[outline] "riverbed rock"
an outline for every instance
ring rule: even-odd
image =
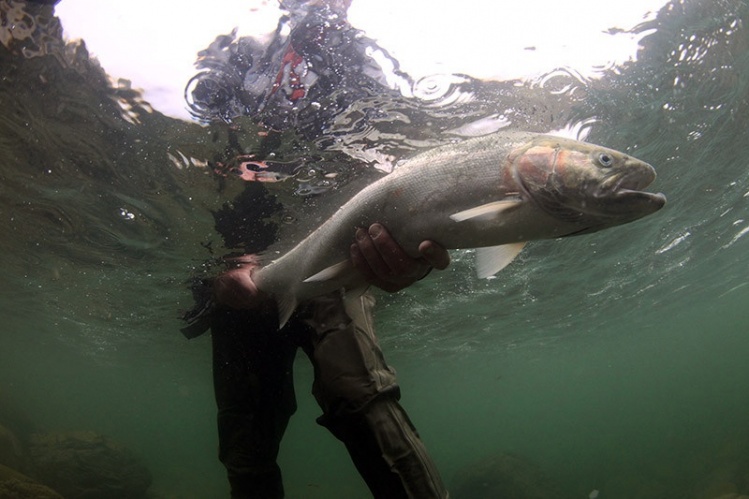
[[[63,499],[63,497],[55,491],[48,487],[37,482],[17,471],[0,464],[0,499]]]
[[[501,454],[489,458],[476,464],[458,474],[455,481],[456,485],[453,489],[453,494],[456,499],[494,499],[501,498],[524,499],[556,499],[561,497],[557,487],[537,465],[522,457],[511,454]]]
[[[26,453],[20,441],[13,432],[0,423],[0,465],[4,465],[10,468],[18,470],[25,469],[26,463]]]
[[[4,386],[0,386],[0,424],[12,432],[19,439],[23,441],[27,438],[30,433],[34,431],[35,426],[30,417],[22,408],[21,404]]]
[[[79,431],[62,433],[37,433],[32,435],[29,444],[29,451],[34,474],[41,482],[55,489],[67,499],[135,499],[144,497],[152,479],[149,471],[128,449],[106,437],[94,432]]]

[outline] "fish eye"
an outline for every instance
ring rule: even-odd
[[[611,167],[614,163],[614,158],[610,154],[603,152],[598,155],[597,159],[600,165],[604,167]]]

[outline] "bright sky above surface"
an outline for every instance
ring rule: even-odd
[[[653,16],[666,0],[629,0],[625,2],[533,0],[502,2],[495,0],[354,0],[348,16],[352,24],[374,38],[401,62],[401,68],[416,77],[437,73],[463,73],[479,78],[506,79],[534,76],[565,65],[583,74],[591,74],[593,68],[619,63],[634,57],[638,40],[627,34],[612,35],[607,33],[612,28],[628,29]],[[147,100],[162,113],[188,119],[183,93],[186,83],[196,72],[193,65],[197,52],[204,48],[218,35],[239,27],[240,34],[264,34],[274,29],[280,13],[277,0],[130,0],[126,1],[64,0],[56,7],[67,38],[85,40],[90,51],[112,77],[130,79],[135,88],[143,89]]]

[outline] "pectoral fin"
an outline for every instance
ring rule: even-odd
[[[476,260],[477,274],[479,278],[487,278],[492,276],[511,263],[514,259],[522,250],[527,242],[515,243],[492,247],[478,248],[476,251]]]
[[[352,262],[349,260],[345,260],[329,267],[305,279],[303,282],[307,283],[314,282],[319,282],[338,279],[336,278],[342,278],[346,274],[352,270]]]
[[[488,219],[496,217],[506,210],[513,208],[523,203],[521,199],[505,199],[507,200],[498,201],[489,203],[456,213],[450,216],[451,219],[457,222],[461,222],[470,219]]]

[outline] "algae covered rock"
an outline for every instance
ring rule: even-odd
[[[131,499],[144,497],[152,479],[149,471],[128,449],[97,433],[80,431],[63,433],[37,433],[30,436],[29,449],[35,476],[43,483],[55,489],[67,499]]]
[[[456,477],[452,495],[457,499],[495,499],[499,498],[526,499],[557,499],[561,497],[556,486],[542,471],[538,466],[519,456],[511,454],[501,454],[486,459],[460,472]]]

